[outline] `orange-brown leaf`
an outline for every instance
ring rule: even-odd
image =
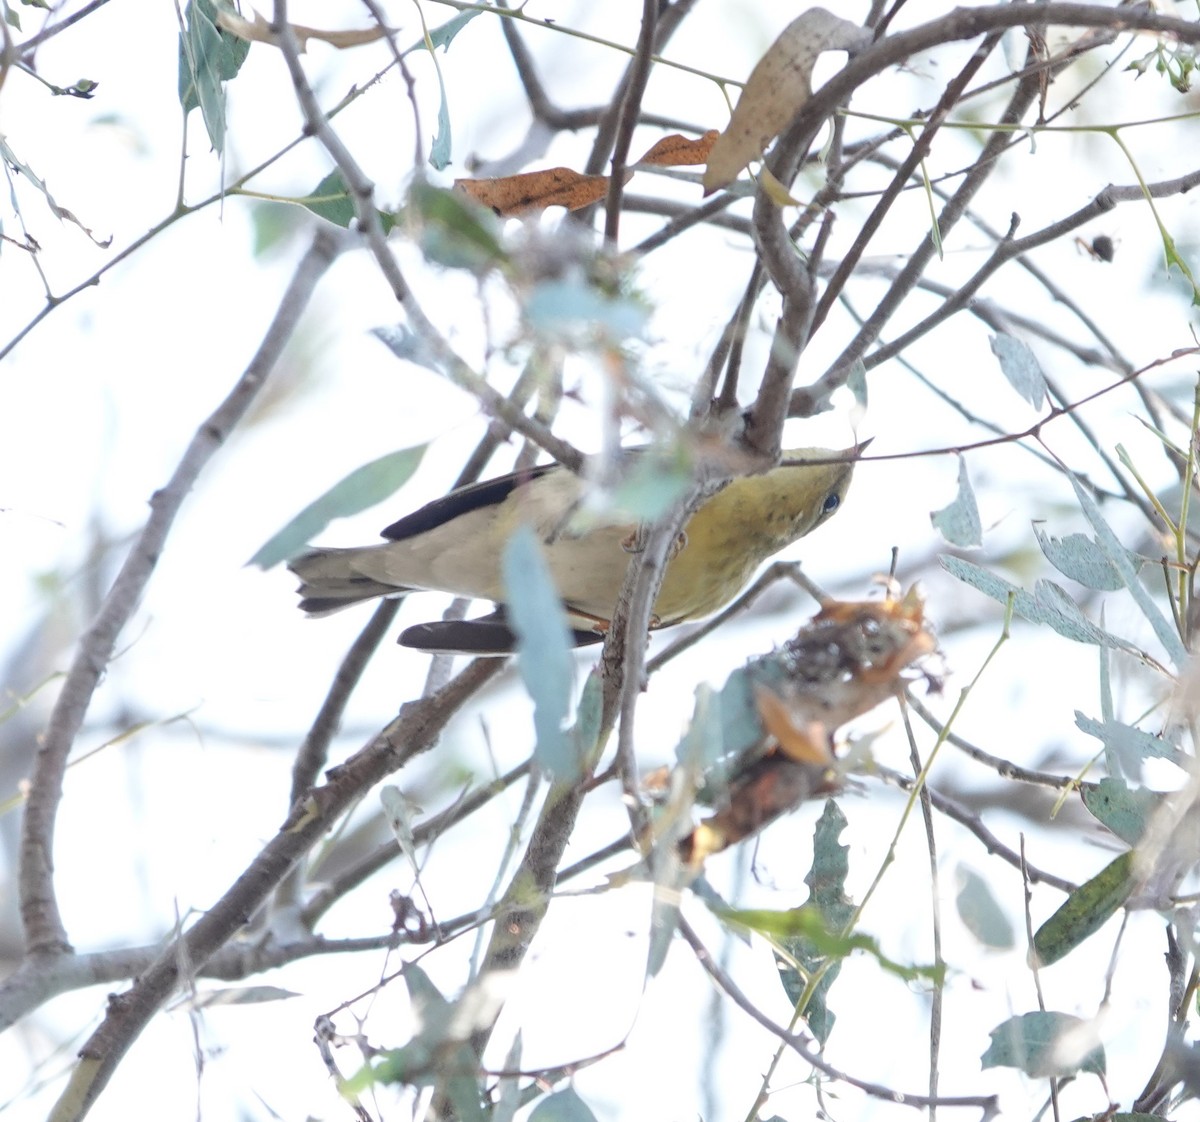
[[[704,164],[708,162],[709,154],[719,135],[718,130],[708,130],[701,138],[690,139],[678,134],[672,134],[658,140],[641,158],[637,163],[658,166],[679,166]]]
[[[829,745],[828,733],[820,722],[812,722],[806,727],[797,726],[787,703],[770,689],[761,685],[756,685],[754,690],[755,702],[764,728],[777,742],[781,751],[794,762],[826,767],[832,766],[835,760]]]
[[[490,208],[501,217],[510,217],[544,209],[551,206],[563,206],[572,211],[601,200],[608,191],[609,177],[584,175],[566,167],[555,168],[492,179],[456,179],[454,186],[481,204]]]

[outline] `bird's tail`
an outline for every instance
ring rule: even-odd
[[[364,601],[380,597],[405,593],[406,589],[377,581],[358,572],[353,563],[355,556],[362,553],[362,549],[349,548],[345,549],[315,549],[289,560],[287,567],[300,578],[301,583],[297,591],[302,598],[298,606],[310,616],[326,615]]]

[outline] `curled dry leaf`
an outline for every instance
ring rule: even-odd
[[[558,167],[492,179],[455,179],[454,187],[502,217],[512,217],[558,205],[573,210],[589,205],[605,197],[608,190],[609,176],[584,175],[566,167]],[[628,172],[626,182],[633,173]]]
[[[719,135],[716,129],[705,132],[700,138],[690,139],[678,134],[671,134],[660,139],[636,162],[643,165],[670,166],[698,165],[707,163],[711,150]]]
[[[817,57],[825,50],[860,50],[871,42],[872,32],[820,8],[811,8],[787,26],[754,68],[735,107],[729,124],[713,145],[703,180],[705,195],[731,183],[748,163],[762,155],[768,145],[791,121],[812,95],[811,76]]]
[[[903,671],[936,649],[936,641],[924,624],[923,603],[914,589],[901,599],[888,598],[882,602],[830,602],[781,649],[752,663],[745,670],[760,728],[758,742],[745,750],[731,769],[720,809],[680,842],[680,856],[695,869],[704,858],[750,836],[806,799],[833,793],[841,787],[834,752],[834,734],[839,727],[894,695],[904,685]]]
[[[369,28],[342,30],[324,30],[291,23],[291,29],[297,41],[299,53],[304,53],[310,40],[322,41],[338,49],[344,49],[362,45],[379,40],[391,33],[389,28],[378,25]],[[251,21],[227,9],[219,9],[217,13],[217,23],[221,28],[238,37],[250,42],[256,41],[273,44],[276,38],[270,21],[256,11]]]

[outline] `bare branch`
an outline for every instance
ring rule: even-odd
[[[153,573],[180,508],[200,474],[253,404],[295,328],[315,288],[339,249],[339,239],[331,230],[321,229],[298,266],[256,354],[228,396],[199,427],[169,481],[150,498],[151,514],[105,599],[99,615],[82,638],[39,745],[22,826],[19,890],[27,948],[31,955],[56,955],[71,950],[61,919],[53,882],[53,840],[67,759],[121,631],[132,616]]]

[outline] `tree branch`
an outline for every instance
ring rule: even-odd
[[[39,741],[22,826],[19,881],[20,905],[28,953],[35,956],[67,953],[71,949],[60,915],[53,882],[53,846],[55,825],[67,760],[98,684],[110,661],[119,634],[135,610],[154,571],[176,517],[196,479],[252,405],[293,332],[318,283],[339,249],[339,239],[332,230],[319,230],[309,250],[300,261],[256,355],[227,397],[197,430],[169,481],[150,498],[151,516],[135,542],[92,625],[85,632],[52,711],[44,737]]]

